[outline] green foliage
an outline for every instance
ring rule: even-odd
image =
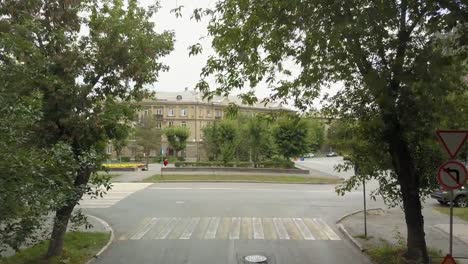
[[[307,123],[303,120],[296,117],[290,117],[286,116],[278,120],[277,124],[273,130],[273,137],[276,144],[278,148],[280,153],[287,159],[291,158],[291,157],[304,155],[310,151],[310,147],[308,130]]]
[[[179,127],[168,127],[164,130],[164,134],[165,134],[168,140],[169,144],[175,151],[177,156],[178,152],[183,150],[186,148],[187,140],[190,135],[190,131],[187,127],[183,127],[181,126]]]
[[[135,138],[135,144],[139,146],[143,149],[143,153],[145,153],[149,157],[151,150],[156,150],[158,154],[161,147],[161,141],[162,131],[156,127],[156,121],[149,117],[143,117],[139,122],[135,128],[134,136]]]
[[[31,133],[33,140],[28,143],[32,149],[38,149],[35,155],[44,160],[50,159],[51,173],[35,175],[31,169],[24,170],[24,177],[8,183],[8,188],[27,188],[40,196],[41,185],[29,185],[27,178],[34,176],[53,191],[60,206],[45,208],[58,211],[54,235],[48,256],[61,254],[60,233],[64,232],[73,208],[85,192],[100,197],[103,192],[92,187],[103,185],[105,189],[111,188],[107,177],[89,177],[99,169],[104,158],[104,147],[109,141],[120,137],[135,114],[134,103],[149,94],[143,85],[157,81],[159,71],[168,69],[158,60],[173,49],[173,34],[169,32],[156,33],[152,20],[154,8],[144,9],[134,0],[105,0],[98,3],[92,0],[63,2],[58,0],[29,2],[25,5],[22,1],[5,0],[0,7],[0,68],[0,80],[2,91],[10,97],[24,99],[35,98],[39,106]],[[16,223],[24,228],[24,232],[17,235],[25,236],[34,233],[36,227],[20,221]],[[29,168],[28,164],[18,160],[11,162],[10,166]],[[48,178],[60,174],[62,179]],[[73,158],[67,158],[71,152]],[[43,161],[36,164],[47,163]]]
[[[456,106],[452,105],[457,97],[466,98],[468,89],[466,79],[468,51],[466,41],[468,9],[465,2],[436,0],[424,1],[329,1],[325,0],[305,1],[274,0],[270,1],[228,0],[218,2],[214,10],[208,28],[216,54],[209,57],[202,71],[202,79],[196,87],[208,97],[214,94],[227,94],[233,90],[256,86],[264,80],[273,90],[272,99],[291,100],[300,109],[307,110],[323,88],[337,82],[344,86],[335,96],[327,98],[330,103],[326,113],[334,117],[357,121],[358,139],[365,143],[353,151],[353,162],[363,162],[362,167],[371,177],[380,179],[382,194],[394,201],[403,201],[410,236],[407,256],[410,260],[427,262],[427,251],[425,246],[421,212],[420,191],[426,192],[432,187],[430,182],[440,155],[435,149],[436,139],[434,135],[436,128],[462,128],[466,121],[466,99],[460,100]],[[216,89],[211,89],[206,79],[215,76]],[[285,65],[292,62],[299,68],[293,72]],[[447,108],[453,114],[445,118]],[[360,181],[351,179],[353,186]]]

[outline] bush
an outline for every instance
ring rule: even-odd
[[[120,158],[121,162],[130,162],[131,160],[131,158],[129,157],[122,157]]]
[[[284,160],[284,159],[280,161],[266,161],[258,162],[257,165],[260,168],[284,168],[286,169],[295,168],[294,164],[295,163],[289,160]]]

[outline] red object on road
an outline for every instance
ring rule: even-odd
[[[163,163],[165,167],[166,165],[167,167],[168,163],[169,163],[167,159],[164,159]]]
[[[449,254],[444,258],[444,259],[442,263],[443,264],[456,264],[456,263],[453,257]]]

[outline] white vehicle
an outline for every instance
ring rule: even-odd
[[[309,153],[305,155],[304,154],[304,158],[311,158],[315,156],[313,153]]]

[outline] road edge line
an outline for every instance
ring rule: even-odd
[[[88,217],[90,217],[96,220],[101,223],[106,231],[110,232],[110,237],[108,241],[90,260],[86,262],[86,264],[90,264],[94,262],[100,255],[106,251],[113,241],[114,241],[115,237],[113,228],[104,220],[96,216],[89,214],[84,214]]]

